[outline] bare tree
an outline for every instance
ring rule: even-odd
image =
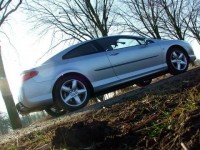
[[[200,45],[200,1],[198,0],[191,0],[188,6],[188,10],[187,11],[189,15],[188,15],[189,17],[184,20],[185,25],[188,26],[188,30],[191,31],[187,34],[191,37],[197,40]]]
[[[131,31],[140,35],[158,39],[162,38],[166,38],[179,39],[184,40],[188,35],[189,30],[197,40],[199,36],[199,0],[123,0],[122,2],[126,8],[121,8],[121,16],[124,21],[124,25]],[[194,8],[196,5],[195,9],[191,9],[190,7]]]
[[[78,41],[82,41],[95,38],[97,37],[106,36],[111,32],[111,29],[114,30],[116,24],[117,16],[113,14],[111,10],[114,9],[114,0],[70,0],[66,1],[60,0],[47,0],[41,1],[33,0],[32,2],[28,3],[26,9],[28,13],[32,19],[31,22],[35,23],[34,29],[41,29],[41,35],[45,35],[52,30],[53,34],[53,37],[60,37],[60,42],[66,41],[70,39],[74,39]]]
[[[5,21],[8,17],[9,15],[16,11],[21,4],[22,2],[22,0],[16,0],[18,1],[14,0],[1,0],[0,3],[0,28],[1,26]]]
[[[0,48],[0,73],[1,71],[0,78],[0,87],[3,98],[6,106],[10,121],[13,129],[21,128],[22,126],[19,116],[16,109],[14,101],[12,95],[10,91],[10,87],[9,87],[5,72],[2,59],[1,52],[1,46]],[[11,14],[16,11],[21,4],[22,2],[22,0],[1,0],[0,3],[0,28],[2,25]]]
[[[186,18],[188,18],[187,8],[188,4],[191,1],[187,0],[161,0],[159,1],[161,9],[164,9],[165,13],[161,16],[160,17],[162,21],[160,22],[162,23],[160,27],[165,31],[165,37],[169,37],[175,39],[179,39],[184,40],[187,34],[186,34],[188,30],[188,26],[187,26],[183,23]]]
[[[149,37],[153,38],[157,38],[160,39],[161,37],[161,32],[159,28],[160,21],[160,17],[162,13],[162,11],[161,7],[159,7],[157,0],[125,0],[121,2],[125,5],[124,7],[126,8],[121,8],[121,16],[124,20],[125,22],[125,26],[127,26],[129,30],[130,31],[136,33],[140,35]]]

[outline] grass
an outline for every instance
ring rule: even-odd
[[[35,131],[25,135],[17,140],[15,139],[9,143],[5,143],[2,147],[2,149],[33,149],[40,148],[46,145],[50,149],[68,149],[79,148],[79,143],[68,145],[70,144],[66,137],[59,134],[58,129],[62,128],[64,132],[63,135],[68,133],[75,134],[73,131],[79,129],[80,123],[84,126],[80,126],[80,131],[84,129],[83,127],[89,125],[91,130],[97,126],[104,124],[106,128],[104,135],[104,140],[92,143],[92,145],[87,145],[84,147],[90,147],[98,149],[109,149],[107,148],[117,149],[181,149],[182,145],[190,149],[195,148],[195,146],[199,144],[198,139],[200,139],[199,133],[200,107],[200,82],[200,78],[198,78],[198,72],[200,75],[200,68],[199,71],[194,72],[181,79],[175,81],[173,80],[159,86],[154,89],[145,92],[141,95],[138,95],[137,98],[133,97],[128,97],[124,102],[97,110],[78,116],[67,119],[63,117],[61,122],[39,131]],[[61,139],[57,145],[53,144],[55,139]],[[95,130],[97,135],[103,134]]]

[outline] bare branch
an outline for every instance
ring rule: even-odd
[[[22,2],[22,0],[19,0],[16,4],[16,0],[15,2],[12,0],[1,0],[0,5],[0,14],[1,12],[0,18],[1,16],[0,21],[0,28],[1,26],[8,17],[9,15],[16,11],[21,4]]]
[[[121,9],[121,16],[124,20],[125,21],[125,25],[128,26],[129,30],[143,36],[146,36],[154,38],[161,38],[161,33],[159,30],[159,18],[162,11],[161,10],[156,1],[137,0],[126,0],[122,2],[124,2],[125,6],[128,9]]]
[[[163,29],[167,29],[167,32],[165,32],[166,36],[173,38],[184,40],[186,36],[186,32],[188,28],[183,23],[184,18],[188,17],[187,16],[186,10],[188,3],[188,1],[186,0],[173,0],[169,1],[165,0],[161,0],[161,6],[164,10],[165,12],[163,16],[161,17],[162,23],[161,28]]]
[[[191,0],[188,6],[188,18],[184,18],[184,24],[188,27],[189,33],[187,33],[189,36],[197,40],[197,41],[200,45],[200,2],[197,0]]]
[[[34,23],[34,29],[38,29],[41,30],[41,35],[45,35],[49,32],[52,32],[52,39],[58,36],[61,37],[60,41],[66,41],[65,39],[69,40],[73,38],[77,41],[82,41],[108,35],[111,27],[115,27],[116,26],[115,22],[116,14],[112,13],[113,8],[114,0],[92,0],[94,1],[86,0],[75,0],[71,1],[55,0],[48,0],[40,1],[34,0],[27,4],[25,8],[31,19],[31,23]]]

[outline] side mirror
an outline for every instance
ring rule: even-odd
[[[144,44],[147,45],[148,45],[148,41],[147,38],[144,38]]]

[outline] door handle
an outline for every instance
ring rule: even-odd
[[[110,56],[115,56],[119,54],[120,53],[114,53],[110,54]]]

